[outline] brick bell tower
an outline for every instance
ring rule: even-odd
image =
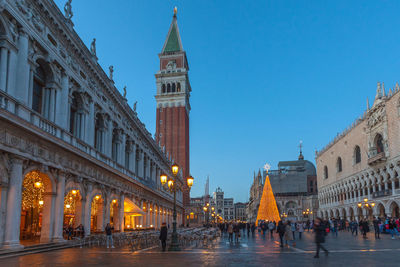
[[[155,97],[157,102],[156,123],[156,140],[160,145],[165,147],[165,151],[181,168],[184,181],[190,174],[189,147],[189,113],[191,108],[189,101],[191,89],[188,74],[189,68],[186,53],[183,49],[178,27],[177,22],[177,9],[175,7],[172,21],[162,50],[159,55],[160,63],[160,69],[155,75],[156,79],[157,93]],[[185,208],[190,204],[190,190],[184,182],[183,197],[183,204]],[[182,223],[185,223],[185,214],[182,215]]]

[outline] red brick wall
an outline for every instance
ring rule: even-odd
[[[189,153],[189,117],[185,108],[186,107],[169,107],[167,108],[157,108],[156,117],[157,121],[156,130],[156,141],[161,143],[161,146],[165,146],[165,151],[169,153],[182,170],[184,182],[190,174]],[[183,204],[186,208],[190,203],[190,192],[186,185],[183,191]],[[160,138],[160,132],[162,135]]]

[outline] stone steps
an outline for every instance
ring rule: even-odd
[[[11,257],[20,256],[37,253],[40,253],[55,250],[68,248],[72,247],[79,246],[79,243],[74,241],[67,241],[69,242],[48,243],[29,246],[27,246],[21,249],[14,249],[16,250],[8,249],[0,249],[0,259]]]

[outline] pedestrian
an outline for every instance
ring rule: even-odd
[[[247,223],[246,225],[247,231],[247,237],[249,237],[250,231],[250,227],[251,229],[250,224],[251,223]]]
[[[291,241],[292,245],[295,246],[295,244],[293,236],[294,235],[292,229],[291,222],[288,220],[285,224],[285,230],[284,234],[285,244],[288,248],[290,242],[288,241]]]
[[[373,220],[373,224],[375,233],[375,239],[380,239],[380,235],[379,222],[378,217],[377,217]]]
[[[337,219],[333,219],[332,224],[333,225],[332,229],[333,235],[335,235],[337,238],[338,234],[338,223]]]
[[[296,225],[296,223],[294,222],[290,223],[290,221],[288,221],[288,225],[290,226],[290,229],[292,233],[293,240],[295,240]]]
[[[113,244],[112,231],[113,230],[110,224],[111,223],[107,223],[106,228],[105,226],[106,238],[106,245],[108,249],[109,247],[110,242],[111,244],[111,248],[115,248]]]
[[[240,232],[239,226],[236,222],[233,227],[233,231],[235,235],[235,242],[237,243],[239,242]]]
[[[279,221],[278,223],[277,230],[278,235],[279,233],[280,243],[280,247],[283,247],[283,237],[285,233],[285,226],[282,221]]]
[[[165,251],[166,249],[166,242],[168,234],[168,229],[166,224],[164,221],[164,224],[163,222],[160,230],[160,234],[159,238],[161,242],[162,247],[162,251]]]
[[[231,222],[228,226],[228,231],[227,229],[229,236],[229,242],[233,242],[233,227]]]
[[[322,223],[322,219],[320,218],[316,218],[314,222],[315,241],[316,245],[316,256],[315,254],[314,258],[319,258],[319,253],[320,249],[324,250],[326,255],[329,253],[327,249],[323,246],[321,244],[325,242],[325,238],[326,232],[325,226]]]
[[[270,236],[272,240],[273,238],[273,232],[275,228],[275,225],[271,220],[268,225],[268,229],[270,230]]]
[[[299,235],[299,236],[300,241],[302,237],[302,233],[304,232],[304,225],[301,221],[299,224],[298,222],[298,230],[297,228]]]
[[[67,227],[67,240],[72,240],[73,229],[72,224],[69,224]]]
[[[256,223],[252,223],[251,227],[252,237],[254,237],[255,231],[255,227],[256,229],[255,224]]]

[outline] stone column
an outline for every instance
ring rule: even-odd
[[[27,94],[29,86],[29,77],[30,71],[28,61],[28,35],[24,30],[20,30],[19,36],[18,47],[17,67],[16,70],[17,75],[16,81],[16,85],[14,95],[18,100],[25,104],[28,104],[28,99]]]
[[[13,158],[11,165],[9,187],[7,197],[6,219],[5,230],[5,235],[4,244],[3,248],[18,248],[22,247],[19,240],[20,238],[20,227],[21,213],[22,191],[22,185],[23,177],[22,168],[23,160],[18,158]]]
[[[42,216],[42,222],[41,233],[40,242],[43,243],[51,242],[52,241],[54,221],[56,219],[54,218],[55,204],[56,194],[53,192],[46,192],[43,197],[44,205],[43,203]]]
[[[112,200],[108,197],[105,203],[104,208],[105,208],[104,213],[104,217],[103,221],[104,221],[103,228],[104,230],[107,223],[110,223],[110,218],[111,214],[110,213],[110,209],[112,204]]]
[[[153,204],[152,222],[154,228],[157,228],[156,221],[155,208]]]
[[[2,246],[4,239],[5,222],[6,218],[7,198],[8,184],[5,184],[3,181],[2,184],[0,187],[0,247]]]
[[[395,181],[393,177],[391,181],[392,187],[392,195],[395,195]]]
[[[92,199],[88,196],[87,195],[85,202],[84,211],[83,224],[85,232],[85,236],[89,236],[91,231],[91,211]],[[90,195],[89,191],[88,194],[89,195]]]
[[[7,89],[6,91],[11,95],[15,97],[17,73],[16,69],[17,67],[17,55],[15,50],[11,49],[10,49],[8,57],[9,62],[8,66],[7,83]]]
[[[57,96],[56,106],[57,108],[55,121],[57,125],[58,125],[69,132],[69,123],[68,119],[69,107],[69,78],[67,74],[63,72],[61,80],[61,90],[58,91]]]
[[[86,123],[87,127],[87,132],[84,134],[86,135],[85,138],[86,142],[91,146],[94,146],[94,142],[95,142],[94,138],[95,120],[94,115],[95,117],[94,102],[91,98],[89,101],[89,114],[87,115],[87,119]]]
[[[7,69],[8,53],[8,49],[4,47],[1,47],[0,50],[0,90],[6,91],[7,79]]]
[[[75,213],[75,224],[74,226],[75,228],[80,224],[84,225],[85,210],[86,200],[87,199],[81,198],[81,200],[76,202]]]
[[[122,135],[121,140],[119,152],[118,159],[119,164],[123,166],[125,166],[125,157],[126,141],[126,134],[122,133],[119,133]]]
[[[111,158],[112,154],[112,146],[113,124],[112,120],[109,120],[108,123],[108,127],[106,136],[106,140],[104,144],[104,152],[107,156]]]
[[[122,232],[124,232],[124,195],[122,194],[120,199],[119,202],[119,210],[118,214],[119,218],[118,221],[119,219],[119,230]]]
[[[64,206],[65,184],[65,174],[61,171],[58,176],[57,187],[57,192],[55,210],[55,226],[53,240],[58,242],[60,241],[64,241],[63,236],[63,226],[64,210]]]

